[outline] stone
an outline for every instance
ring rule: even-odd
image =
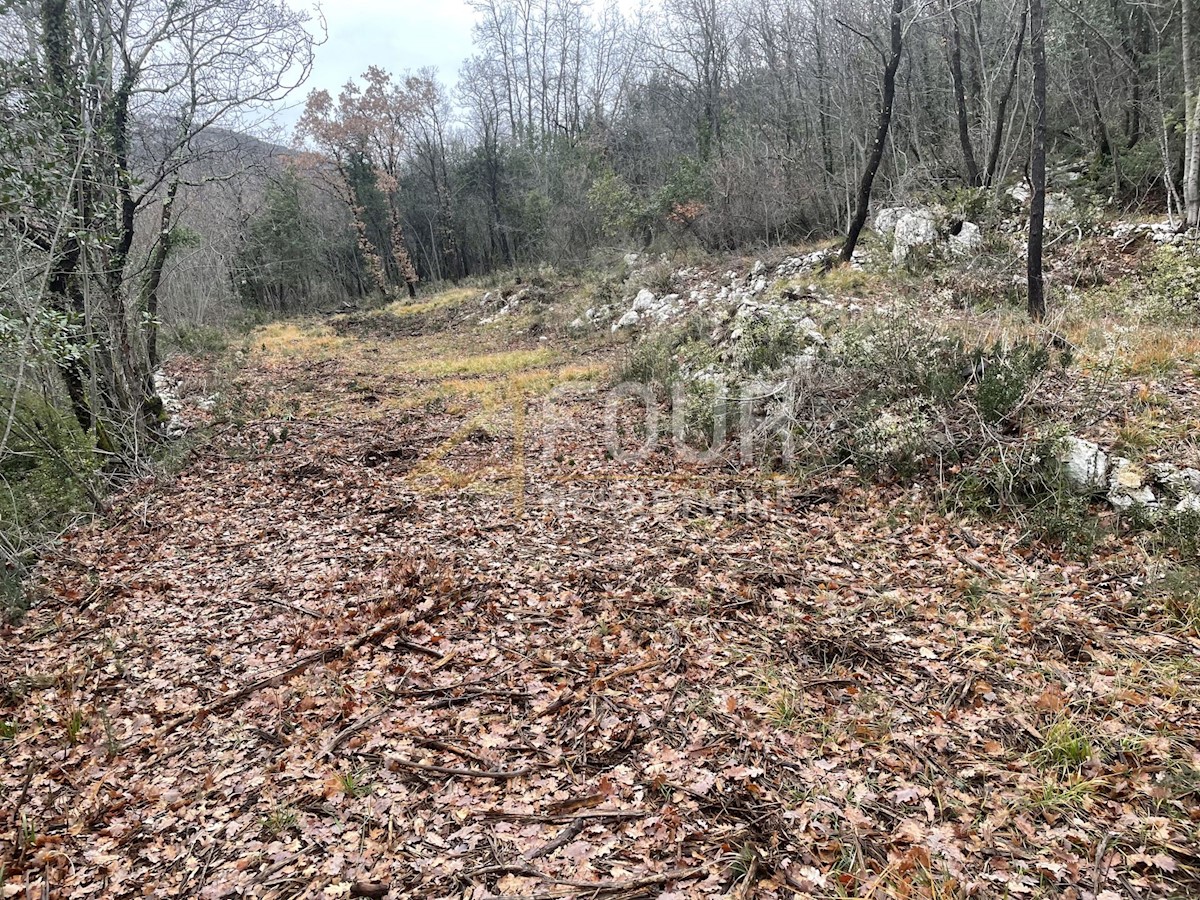
[[[639,323],[640,319],[639,313],[634,310],[629,310],[618,320],[614,323],[611,330],[615,333],[620,330],[633,327]]]
[[[1150,472],[1155,482],[1172,498],[1181,499],[1189,495],[1200,494],[1200,470],[1192,468],[1181,468],[1169,463],[1161,462],[1149,465]]]
[[[911,212],[909,209],[902,207],[891,207],[880,210],[877,214],[874,221],[874,230],[881,235],[891,235],[894,231],[900,219],[905,215]]]
[[[633,303],[632,309],[637,312],[644,312],[654,307],[657,303],[657,299],[654,293],[647,289],[642,289],[636,297]]]
[[[1112,461],[1108,483],[1109,489],[1107,496],[1108,501],[1117,511],[1126,512],[1136,507],[1151,509],[1158,507],[1158,501],[1152,489],[1147,485],[1148,475],[1142,467],[1123,457],[1115,457]]]
[[[1032,194],[1030,188],[1024,183],[1020,183],[1009,188],[1008,195],[1017,203],[1023,205],[1030,201]]]
[[[1185,496],[1178,502],[1174,508],[1174,512],[1178,514],[1200,514],[1200,494],[1193,493]]]
[[[905,262],[914,248],[921,246],[934,244],[938,237],[932,213],[924,210],[906,212],[897,222],[893,234],[893,261],[898,264]]]
[[[983,242],[981,230],[978,225],[968,221],[963,221],[959,226],[957,232],[952,232],[949,237],[949,246],[952,253],[960,256],[967,255],[979,249]]]
[[[1074,488],[1092,493],[1102,490],[1108,484],[1109,464],[1107,456],[1098,444],[1072,436],[1065,439],[1059,460],[1062,464],[1065,477]]]
[[[634,267],[639,261],[641,256],[637,253],[629,253],[625,255],[624,260],[626,267]]]
[[[1067,195],[1060,193],[1053,193],[1046,196],[1045,209],[1046,220],[1051,222],[1064,223],[1072,221],[1075,215],[1076,209],[1074,201]]]

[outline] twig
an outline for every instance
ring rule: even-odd
[[[493,762],[465,748],[421,734],[415,734],[410,736],[414,742],[420,745],[442,750],[483,765],[492,765]]]
[[[11,809],[13,833],[18,836],[13,842],[3,860],[0,860],[0,878],[6,873],[11,862],[22,859],[26,850],[24,839],[20,836],[22,832],[20,820],[21,810],[27,798],[36,769],[37,758],[31,756],[27,764],[21,790],[14,805]]]
[[[526,776],[532,773],[530,768],[508,771],[498,770],[462,769],[416,763],[399,757],[391,756],[386,758],[388,765],[420,771],[429,772],[451,776],[470,777],[497,780],[506,780]]]
[[[520,863],[502,863],[500,864],[490,865],[468,870],[462,874],[466,877],[477,877],[485,875],[520,875],[539,878],[545,877],[542,873],[531,867]]]
[[[618,881],[600,882],[592,882],[577,880],[551,879],[557,884],[562,885],[571,890],[553,891],[533,895],[537,897],[551,898],[576,894],[582,889],[587,896],[598,897],[610,894],[636,890],[663,884],[672,881],[684,880],[706,874],[706,867],[695,867],[687,869],[674,870],[657,875]]]
[[[336,735],[322,751],[323,755],[331,758],[340,745],[355,733],[380,720],[389,710],[385,709],[363,717],[356,722],[350,724]]]
[[[149,738],[142,738],[124,747],[123,752],[149,739],[159,741],[181,726],[201,716],[208,716],[233,706],[260,690],[278,685],[287,679],[315,664],[327,662],[341,657],[385,636],[401,623],[389,620],[369,630],[348,644],[316,652],[303,657],[279,673],[258,679],[234,692],[172,719],[162,726]],[[441,654],[424,647],[402,640],[397,642],[397,647],[432,653],[440,658]]]
[[[653,668],[660,666],[663,660],[652,657],[640,663],[623,668],[616,671],[597,680],[596,686],[605,685],[613,680]]]
[[[986,578],[993,579],[993,573],[989,572],[982,564],[972,559],[964,553],[956,553],[956,558],[959,562],[971,568]]]
[[[481,813],[486,817],[512,821],[557,823],[566,823],[574,821],[587,820],[601,821],[608,820],[622,820],[644,818],[648,813],[634,810],[622,810],[601,809],[570,813],[535,814],[531,813],[512,813],[500,810],[486,810]]]
[[[550,855],[579,835],[587,825],[584,820],[577,819],[569,824],[554,839],[542,846],[527,853],[525,859],[532,860]]]

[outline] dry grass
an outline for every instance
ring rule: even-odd
[[[346,338],[340,337],[328,326],[293,321],[273,323],[255,330],[248,339],[250,347],[272,356],[289,358],[326,359],[343,353],[350,342]]]
[[[480,291],[474,288],[463,287],[444,290],[425,298],[414,301],[406,299],[394,302],[385,307],[384,312],[393,316],[402,317],[421,315],[437,310],[460,305],[477,299],[480,295]]]
[[[436,357],[398,361],[396,371],[417,375],[422,377],[441,378],[453,376],[475,376],[504,375],[544,366],[554,361],[556,354],[548,349],[516,350],[497,353],[488,353],[459,357]]]

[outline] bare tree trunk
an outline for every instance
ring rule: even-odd
[[[891,12],[891,38],[890,55],[884,58],[883,92],[876,135],[858,187],[855,210],[840,256],[842,262],[847,263],[851,260],[858,240],[867,218],[873,184],[882,159],[891,121],[895,95],[896,77],[903,50],[903,30],[902,15],[906,0],[893,0]]]
[[[822,158],[826,183],[832,178],[834,171],[834,161],[830,133],[830,94],[825,52],[822,32],[825,22],[817,17],[817,13],[814,8],[813,34],[818,94],[817,99]]]
[[[1027,18],[1026,10],[1021,17],[1013,59],[1008,78],[998,104],[989,153],[985,169],[983,181],[984,185],[990,186],[996,178],[998,164],[1003,142],[1003,135],[1007,114],[1007,110],[1019,73],[1019,65],[1024,42]]]
[[[176,176],[171,180],[163,201],[160,220],[160,232],[151,257],[144,289],[144,305],[147,317],[146,332],[145,336],[151,376],[160,363],[157,341],[158,335],[158,313],[161,283],[165,266],[170,250],[173,208],[178,192],[180,177]]]
[[[1192,28],[1192,0],[1181,0],[1181,30],[1186,132],[1184,178],[1185,223],[1188,228],[1200,227],[1200,96],[1197,91],[1192,50],[1193,39]]]
[[[1046,172],[1045,148],[1047,123],[1046,104],[1047,73],[1046,68],[1045,41],[1044,0],[1030,0],[1031,48],[1033,59],[1034,85],[1033,99],[1035,120],[1034,124],[1031,165],[1031,193],[1027,260],[1028,266],[1028,314],[1034,322],[1043,321],[1046,310],[1043,264],[1043,241],[1045,206]]]
[[[946,0],[946,14],[948,18],[948,38],[949,60],[955,99],[959,138],[969,186],[975,187],[981,183],[979,169],[975,156],[970,134],[968,110],[966,100],[962,66],[961,35],[956,12],[952,4],[954,0]]]

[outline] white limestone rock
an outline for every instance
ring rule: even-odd
[[[927,210],[908,211],[897,221],[893,234],[893,261],[898,264],[904,263],[915,248],[934,244],[938,237],[933,215]]]
[[[1123,457],[1115,457],[1112,461],[1108,483],[1109,489],[1107,496],[1108,501],[1117,511],[1126,512],[1137,507],[1149,510],[1159,507],[1158,500],[1153,491],[1147,484],[1148,474],[1142,467]]]
[[[640,320],[639,312],[631,309],[624,314],[613,325],[611,330],[614,333],[618,331],[637,326]]]
[[[642,289],[635,298],[633,304],[632,309],[639,313],[649,310],[655,306],[657,302],[657,298],[655,294],[647,289]]]
[[[878,234],[885,236],[891,235],[902,217],[910,212],[909,208],[901,207],[891,207],[880,210],[876,215],[873,227]]]
[[[1108,457],[1096,443],[1072,436],[1065,439],[1059,459],[1068,482],[1076,489],[1093,493],[1103,490],[1108,483],[1109,465]]]
[[[949,237],[949,246],[952,253],[959,256],[964,256],[977,251],[983,244],[981,229],[974,223],[964,220],[956,233],[952,233]]]

